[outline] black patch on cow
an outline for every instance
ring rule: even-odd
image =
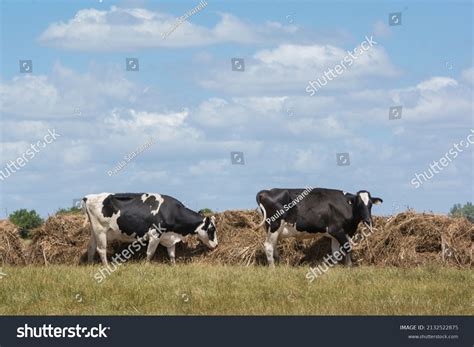
[[[161,195],[163,201],[158,212],[155,215],[151,213],[158,208],[160,202],[152,194],[143,193],[121,193],[109,195],[103,202],[102,212],[105,217],[110,217],[120,212],[120,216],[117,219],[117,223],[121,232],[130,235],[136,234],[137,237],[142,237],[152,228],[158,226],[170,232],[174,232],[182,235],[186,235],[194,232],[199,225],[203,222],[203,217],[197,213],[187,208],[179,201],[167,195]],[[144,194],[145,194],[145,201],[141,200]]]
[[[216,229],[212,222],[210,217],[206,217],[204,227],[203,225],[203,229],[207,231],[207,234],[210,241],[214,240],[215,233]]]
[[[112,215],[118,212],[118,210],[114,208],[113,201],[113,195],[108,195],[104,200],[103,202],[102,213],[104,217],[108,217],[108,218],[112,217]]]
[[[280,225],[282,219],[291,224],[295,225],[297,231],[312,233],[323,233],[327,231],[332,235],[338,235],[342,232],[352,237],[355,233],[360,221],[371,219],[371,204],[366,207],[358,194],[354,195],[337,190],[318,188],[314,188],[305,197],[281,216],[275,221],[265,225],[270,226],[271,232],[275,232]],[[273,189],[259,192],[257,195],[257,204],[262,203],[266,211],[267,218],[272,218],[270,217],[283,207],[298,198],[304,191],[304,189]]]

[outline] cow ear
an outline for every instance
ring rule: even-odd
[[[204,228],[207,229],[207,227],[208,227],[210,223],[210,219],[209,217],[205,217],[204,222]]]
[[[373,204],[377,205],[383,203],[383,200],[380,198],[376,197],[372,197],[371,200]]]

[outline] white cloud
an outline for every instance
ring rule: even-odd
[[[18,138],[27,139],[38,140],[44,136],[47,132],[47,130],[53,128],[53,125],[45,121],[39,120],[25,120],[11,117],[13,118],[7,119],[2,119],[1,125],[2,131],[0,133],[0,137],[4,142],[8,139],[20,139]]]
[[[424,91],[437,91],[444,88],[450,87],[454,87],[458,85],[457,81],[451,78],[445,77],[433,77],[428,80],[424,81],[420,83],[416,86],[419,90]]]
[[[375,22],[373,26],[373,34],[377,37],[383,37],[385,38],[391,36],[392,33],[389,26],[383,21],[379,20]]]
[[[411,87],[404,88],[396,92],[396,94],[402,104],[406,105],[403,110],[404,116],[408,121],[417,123],[436,120],[438,125],[450,123],[455,119],[457,125],[464,124],[464,121],[468,121],[472,106],[472,102],[470,96],[471,92],[466,86],[451,78],[445,77],[433,77],[417,84],[415,88]]]
[[[245,94],[297,92],[304,93],[308,82],[324,75],[324,72],[340,63],[348,53],[345,49],[331,45],[311,44],[313,45],[283,44],[275,48],[261,50],[255,53],[253,58],[245,60],[245,72],[234,72],[226,65],[214,70],[211,78],[205,77],[200,81],[201,85],[207,88]],[[396,76],[401,72],[392,63],[382,47],[375,45],[355,59],[353,64],[339,76],[328,83],[324,88],[329,90],[334,89],[349,89],[366,85],[373,78],[391,78]]]
[[[433,77],[411,86],[389,89],[366,89],[351,91],[333,96],[295,96],[212,98],[202,102],[196,109],[191,111],[191,119],[206,128],[219,130],[215,136],[219,139],[277,139],[281,142],[294,142],[296,137],[302,142],[312,138],[316,141],[332,141],[337,138],[342,139],[351,138],[368,127],[372,128],[381,127],[386,136],[395,135],[399,137],[413,135],[413,127],[423,125],[446,127],[461,127],[470,122],[472,105],[470,89],[460,82],[448,77]],[[402,121],[388,121],[389,107],[402,104]],[[458,121],[453,124],[453,118]],[[396,128],[384,128],[388,126]]]
[[[38,111],[42,110],[44,116],[56,111],[55,108],[60,99],[59,95],[60,93],[56,87],[52,85],[46,76],[34,76],[26,75],[19,77],[15,77],[7,84],[0,84],[0,106],[3,113],[10,113],[16,116],[30,116],[33,114],[38,115]]]
[[[471,67],[467,69],[462,71],[462,79],[469,84],[472,85],[474,84],[474,67]]]
[[[193,181],[192,188],[210,185],[209,194],[220,196],[219,192],[225,190],[229,180],[244,188],[234,194],[249,195],[266,185],[283,186],[300,186],[301,182],[320,185],[351,189],[374,188],[378,177],[385,177],[400,185],[408,182],[413,170],[419,169],[419,164],[435,159],[446,150],[444,141],[458,138],[457,129],[471,122],[471,89],[464,80],[438,76],[405,87],[380,89],[349,88],[347,92],[332,95],[298,96],[282,93],[277,96],[210,97],[194,106],[184,109],[161,102],[158,110],[155,102],[143,103],[139,96],[148,86],[137,86],[118,73],[79,73],[58,65],[50,77],[38,76],[33,84],[28,76],[22,83],[30,83],[29,93],[37,96],[28,110],[31,119],[14,117],[2,123],[5,132],[0,155],[9,160],[18,156],[34,141],[44,136],[44,129],[55,127],[62,136],[60,144],[49,147],[12,180],[18,180],[28,190],[36,182],[47,182],[51,172],[64,172],[58,180],[78,181],[76,190],[143,191],[159,185],[160,190],[174,192]],[[38,105],[47,105],[51,94],[34,88],[44,88],[58,92],[49,111],[58,114],[67,106],[81,102],[90,106],[90,112],[97,114],[96,118],[76,117],[61,119],[48,117]],[[105,173],[127,154],[146,142],[150,137],[158,141],[135,159],[113,179]],[[12,100],[21,96],[21,84],[12,80],[2,85],[9,101],[9,112],[21,115],[23,105],[15,106]],[[342,169],[335,164],[336,151],[349,151],[351,156],[351,167]],[[401,121],[388,121],[388,107],[396,103],[404,106]],[[280,60],[270,54],[261,57],[270,63],[293,67],[291,58],[282,54]],[[230,151],[244,151],[246,164],[242,166],[231,166]],[[466,164],[460,160],[457,164],[465,178]],[[438,132],[429,131],[428,127],[442,129],[442,137],[438,138]],[[189,195],[197,194],[200,200],[196,205],[203,205],[198,188]],[[455,173],[446,172],[451,180]],[[375,173],[367,178],[366,171]],[[128,101],[135,96],[136,102]]]
[[[346,124],[337,119],[336,117],[332,116],[321,118],[312,118],[308,117],[299,119],[297,118],[288,123],[287,127],[290,132],[296,135],[301,135],[305,134],[309,136],[312,136],[325,139],[330,138],[336,138],[349,135],[350,133],[349,129]]]
[[[91,159],[91,151],[90,147],[85,145],[86,144],[78,145],[77,144],[72,146],[68,146],[68,149],[62,153],[63,157],[63,162],[68,166],[78,166],[82,164]]]
[[[313,148],[309,149],[297,149],[295,155],[295,159],[293,165],[294,170],[304,173],[315,172],[319,171],[323,168],[328,164],[328,155],[327,148],[320,147],[318,150]]]
[[[81,74],[56,63],[50,76],[38,75],[29,75],[15,76],[12,80],[0,83],[0,106],[3,113],[8,117],[10,116],[43,120],[51,118],[61,118],[76,117],[80,114],[86,116],[96,115],[100,111],[107,107],[110,102],[127,102],[130,95],[138,92],[134,83],[124,78],[123,72],[115,68],[110,68]]]
[[[207,45],[230,42],[244,44],[252,44],[260,42],[273,42],[289,37],[299,30],[296,25],[284,25],[270,21],[260,25],[248,23],[230,14],[220,14],[220,19],[213,28],[209,28],[192,23],[193,17],[181,23],[176,29],[163,39],[162,35],[171,31],[178,23],[178,18],[170,14],[138,8],[122,8],[113,6],[108,10],[84,9],[77,12],[74,17],[66,22],[61,21],[49,25],[47,29],[40,35],[39,40],[43,44],[64,49],[90,51],[132,50],[142,48],[167,47],[183,47]],[[201,11],[208,11],[205,6]],[[200,16],[199,12],[193,16]]]
[[[129,165],[135,166],[133,170],[130,170],[131,174],[129,176],[131,180],[141,182],[145,182],[149,184],[156,184],[160,182],[171,179],[167,171],[165,170],[156,171],[154,170],[145,170],[141,168],[133,162]]]
[[[5,141],[1,143],[0,150],[0,156],[3,162],[5,163],[15,159],[20,156],[29,148],[30,148],[30,143],[29,143],[25,141]]]
[[[211,98],[201,103],[198,108],[193,118],[201,124],[210,127],[220,128],[223,127],[232,130],[236,130],[236,127],[253,122],[258,122],[276,120],[276,116],[282,112],[286,97],[249,97],[247,98],[232,98],[228,100],[221,98]]]
[[[120,110],[122,109],[114,109],[104,121],[108,128],[117,134],[132,136],[140,136],[146,134],[157,141],[166,142],[180,140],[185,140],[189,141],[198,139],[201,135],[199,131],[187,125],[186,120],[188,116],[188,111],[166,113],[162,113],[143,111],[139,111],[132,109]]]
[[[212,174],[210,175],[218,174],[220,175],[227,170],[226,169],[230,164],[230,160],[220,159],[216,159],[212,160],[202,160],[198,162],[200,163],[195,164],[190,167],[189,172],[193,175],[205,175]]]

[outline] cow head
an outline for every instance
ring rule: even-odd
[[[380,204],[384,201],[380,198],[372,197],[368,191],[363,190],[358,192],[352,201],[354,214],[357,221],[361,221],[367,226],[371,228],[373,223],[372,222],[371,209],[373,204]]]
[[[214,216],[210,217],[204,217],[203,221],[196,230],[199,239],[207,246],[212,249],[218,245],[217,236],[217,231],[215,221],[215,217]]]

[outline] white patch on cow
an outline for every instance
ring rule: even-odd
[[[86,195],[85,198],[87,199],[86,203],[88,207],[88,209],[92,212],[100,212],[101,215],[103,201],[110,195],[113,193],[101,193],[99,194],[94,194]]]
[[[321,235],[320,233],[311,233],[304,231],[298,231],[295,226],[295,225],[287,223],[287,222],[283,220],[280,227],[280,228],[275,232],[279,234],[279,238],[287,238],[294,237],[298,239],[309,239],[314,238]]]
[[[366,206],[368,206],[369,200],[369,196],[367,192],[363,192],[359,194],[359,195]]]
[[[142,195],[141,198],[142,202],[144,203],[149,196],[149,195],[150,194],[146,193]]]
[[[99,194],[94,194],[86,195],[85,198],[87,199],[86,204],[87,211],[90,217],[93,232],[97,238],[102,234],[106,234],[107,241],[118,240],[126,242],[135,240],[135,233],[130,236],[122,233],[119,228],[117,221],[120,215],[120,211],[114,214],[110,217],[105,217],[102,211],[103,201],[113,193],[101,193]]]
[[[183,241],[184,237],[183,235],[178,234],[174,232],[166,232],[164,233],[163,233],[160,239],[160,244],[161,244],[167,248],[172,246],[179,242]]]
[[[137,239],[137,235],[134,231],[131,235],[129,235],[119,230],[109,229],[107,233],[107,240],[110,241],[116,240],[121,242],[128,243],[133,242]]]
[[[272,233],[269,226],[266,240],[264,244],[265,251],[269,265],[272,267],[274,266],[274,255],[278,256],[277,248],[277,243],[279,239],[294,237],[298,239],[310,239],[315,238],[321,236],[321,233],[311,233],[304,231],[298,231],[295,225],[288,223],[284,220],[282,220],[279,227],[276,231]]]
[[[118,225],[117,219],[118,219],[120,215],[120,211],[116,212],[118,213],[112,215],[109,219],[109,228],[114,231],[118,233],[121,233],[120,229]]]
[[[155,227],[150,227],[147,232],[144,236],[144,237],[146,240],[155,239],[159,240],[161,236],[157,231]]]
[[[202,223],[195,229],[194,233],[196,233],[199,239],[207,246],[212,249],[216,247],[218,245],[217,238],[217,232],[215,235],[215,240],[209,240],[207,232],[204,228],[205,223],[207,218],[208,217],[204,218]],[[214,226],[215,228],[215,224],[213,222]]]
[[[155,216],[157,214],[158,214],[160,208],[164,201],[163,197],[159,194],[143,194],[141,198],[144,203],[145,203],[146,199],[147,199],[150,197],[154,197],[158,203],[158,205],[156,209],[155,210],[151,210],[151,214]]]
[[[96,235],[100,233],[105,233],[108,241],[118,240],[124,242],[133,242],[137,236],[135,232],[129,235],[121,231],[116,220],[120,217],[120,211],[114,214],[110,217],[105,217],[102,212],[103,202],[107,197],[114,193],[101,193],[97,194],[86,195],[85,198],[87,198],[86,204],[88,212],[90,216],[93,230]]]

